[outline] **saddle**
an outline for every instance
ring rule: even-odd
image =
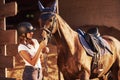
[[[93,56],[92,57],[91,72],[92,74],[90,78],[92,79],[93,78],[99,75],[98,74],[101,70],[102,72],[103,67],[101,63],[99,62],[101,57],[102,57],[102,53],[106,51],[104,50],[106,50],[112,54],[112,53],[108,48],[106,45],[106,43],[105,43],[100,35],[99,30],[98,32],[98,28],[92,28],[90,29],[86,32],[84,32],[81,30],[80,29],[76,31],[81,35],[82,35],[82,36],[89,47],[91,49],[92,53],[91,54],[90,53],[88,50],[88,48],[84,47],[86,51],[86,52],[91,55],[89,56]],[[84,46],[84,44],[81,40],[82,45]]]
[[[88,30],[85,35],[85,39],[88,44],[93,52],[99,53],[99,50],[97,49],[101,48],[105,49],[105,47],[104,43],[102,43],[99,31],[98,32],[98,28],[92,28]]]
[[[108,50],[107,46],[105,45],[107,45],[100,35],[99,30],[98,32],[98,28],[92,28],[90,29],[86,32],[84,32],[80,29],[77,30],[77,31],[79,34],[80,41],[83,46],[88,54],[89,55],[93,57],[94,55],[94,53],[101,53],[100,49],[105,50],[107,47],[108,52],[109,51],[111,50]],[[89,52],[88,50],[89,48]]]

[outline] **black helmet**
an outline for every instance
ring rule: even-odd
[[[31,23],[27,22],[22,22],[18,24],[17,29],[18,35],[21,35],[27,33],[32,32],[36,30],[32,25]]]

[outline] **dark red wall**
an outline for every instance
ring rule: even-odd
[[[120,30],[120,0],[59,0],[59,12],[62,17],[67,21],[69,25],[73,27],[82,25],[87,24],[103,25],[109,26],[113,26],[118,29]]]

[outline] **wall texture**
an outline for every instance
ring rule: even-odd
[[[118,29],[120,30],[120,0],[59,0],[59,11],[60,15],[64,18],[62,19],[65,19],[68,24],[73,27],[78,26],[84,25],[87,24],[104,25],[109,26],[113,26]]]

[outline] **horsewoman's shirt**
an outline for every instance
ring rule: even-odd
[[[33,43],[34,41],[35,46],[34,46],[30,44],[27,45],[21,44],[18,45],[18,53],[23,50],[27,51],[30,55],[32,59],[34,57],[39,47],[39,44],[37,40],[36,39],[32,39]],[[41,68],[42,67],[41,64],[40,57],[38,60],[35,65],[35,66],[32,65],[28,62],[22,57],[25,63],[25,66],[32,66],[36,68]]]

